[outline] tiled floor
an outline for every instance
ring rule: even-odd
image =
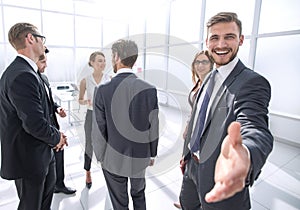
[[[158,157],[156,161],[156,165],[148,169],[147,174],[147,185],[146,189],[147,209],[152,210],[167,210],[176,209],[173,205],[173,201],[177,201],[182,178],[178,163],[180,157],[182,145],[181,137],[187,114],[162,106],[160,108],[160,130],[161,136],[158,151]],[[263,170],[262,174],[251,189],[252,207],[253,210],[293,210],[300,209],[300,148],[275,141],[274,148]],[[89,191],[85,186],[85,172],[83,169],[83,147],[84,143],[83,130],[83,122],[75,122],[70,126],[67,119],[61,119],[62,130],[66,133],[69,139],[69,145],[65,151],[65,169],[66,177],[65,181],[66,185],[77,189],[76,194],[69,196],[62,194],[55,194],[52,203],[52,210],[107,210],[111,208],[105,183],[100,166],[99,166],[94,159],[92,167],[93,186]],[[17,208],[18,202],[15,187],[13,182],[0,179],[0,210],[9,210]],[[73,111],[82,120],[85,110],[81,107],[79,111]]]

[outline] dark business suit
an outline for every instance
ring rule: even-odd
[[[40,78],[31,66],[22,58],[18,56],[7,68],[3,74],[0,81],[0,117],[1,153],[1,178],[15,181],[20,200],[19,209],[26,209],[30,210],[41,209],[50,209],[53,193],[55,181],[55,162],[52,148],[60,142],[60,132],[51,123],[48,101],[44,86]]]
[[[150,157],[154,157],[157,155],[158,135],[158,111],[157,92],[155,88],[147,83],[137,78],[135,74],[131,73],[120,73],[113,78],[110,82],[100,86],[95,92],[94,105],[94,114],[96,121],[93,125],[93,140],[94,150],[97,158],[102,164],[103,171],[114,209],[122,210],[123,209],[128,209],[127,182],[129,176],[131,185],[131,194],[133,201],[134,209],[146,209],[145,194],[144,195],[145,185],[145,170],[150,162]]]
[[[51,123],[59,130],[60,128],[56,115],[57,110],[60,106],[56,103],[54,102],[51,89],[50,84],[46,75],[45,74],[41,74],[38,70],[38,74],[42,79],[48,91],[49,95],[49,104]],[[56,185],[54,185],[58,188],[62,188],[65,187],[64,180],[65,175],[64,174],[64,150],[59,150],[58,152],[54,151],[55,158],[56,162]]]
[[[215,209],[222,210],[243,210],[250,209],[250,202],[248,186],[253,184],[254,180],[258,177],[267,158],[272,149],[273,143],[273,138],[268,128],[268,109],[271,93],[271,89],[267,80],[257,73],[245,67],[239,60],[235,67],[217,91],[215,98],[212,98],[212,104],[210,108],[201,139],[200,156],[200,161],[195,172],[197,175],[197,189],[200,195],[200,200],[203,210]],[[241,123],[241,133],[244,145],[249,149],[251,156],[251,169],[246,184],[248,185],[242,191],[223,201],[214,203],[206,203],[204,196],[214,187],[214,175],[215,165],[221,149],[221,145],[223,140],[227,134],[227,128],[233,120]],[[189,206],[187,196],[190,192],[188,186],[190,181],[183,182],[181,194],[181,199],[184,209],[200,209]],[[193,120],[191,120],[188,133],[188,138],[190,138],[191,134]],[[195,193],[193,188],[191,193]],[[190,158],[189,162],[194,160]]]

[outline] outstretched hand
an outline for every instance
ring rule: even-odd
[[[247,148],[242,144],[242,137],[240,131],[241,125],[237,122],[232,122],[228,128],[228,134],[223,141],[220,154],[216,163],[214,179],[215,179],[215,184],[212,190],[206,194],[205,199],[208,202],[215,202],[223,200],[232,196],[243,189],[245,185],[246,178],[251,164],[249,152]]]

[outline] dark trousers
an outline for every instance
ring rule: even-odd
[[[128,196],[128,179],[130,179],[131,189],[130,187],[130,192],[133,202],[133,204],[134,210],[146,210],[145,189],[146,185],[145,180],[145,178],[131,178],[125,177],[110,173],[104,169],[103,168],[103,173],[105,178],[109,193],[113,207],[113,209],[118,210],[128,210],[129,199]]]
[[[84,168],[86,171],[90,171],[92,158],[93,152],[92,140],[91,136],[92,130],[92,110],[89,110],[88,108],[86,115],[84,126],[85,134],[85,147],[84,164]]]
[[[23,178],[15,180],[15,184],[17,189],[18,196],[20,201],[19,203],[18,210],[50,210],[51,203],[52,201],[55,183],[56,179],[54,154],[49,165],[48,170],[45,176],[36,176],[28,178]]]
[[[182,183],[180,195],[179,197],[181,205],[183,210],[200,210],[201,206],[198,189],[198,180],[197,182],[198,176],[198,168],[199,164],[192,158],[188,160],[184,174]]]
[[[64,150],[61,150],[57,152],[55,150],[54,152],[56,163],[56,182],[55,186],[59,188],[61,188],[65,186],[64,183],[65,174],[64,173]]]

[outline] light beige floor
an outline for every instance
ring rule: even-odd
[[[174,109],[160,106],[160,130],[161,134],[158,151],[158,157],[156,161],[156,165],[147,171],[147,185],[146,189],[147,209],[152,210],[169,210],[176,209],[172,203],[178,199],[182,178],[178,163],[180,156],[182,145],[182,141],[180,137],[186,120],[186,113],[181,113]],[[263,170],[262,174],[251,189],[252,207],[253,210],[293,210],[300,209],[300,148],[288,145],[279,141],[275,141],[274,148]],[[83,122],[75,122],[71,116],[72,126],[70,126],[67,119],[60,119],[62,129],[68,136],[70,145],[65,149],[65,169],[66,177],[65,181],[66,185],[78,189],[75,195],[69,196],[62,194],[55,194],[52,203],[52,210],[103,210],[111,209],[106,187],[100,166],[94,160],[92,166],[93,187],[89,190],[85,187],[85,173],[83,169],[83,147],[84,143],[83,130]],[[18,202],[15,187],[13,182],[0,179],[0,210],[11,210],[17,208]],[[80,121],[84,119],[85,110],[81,106],[79,110],[72,111]]]

